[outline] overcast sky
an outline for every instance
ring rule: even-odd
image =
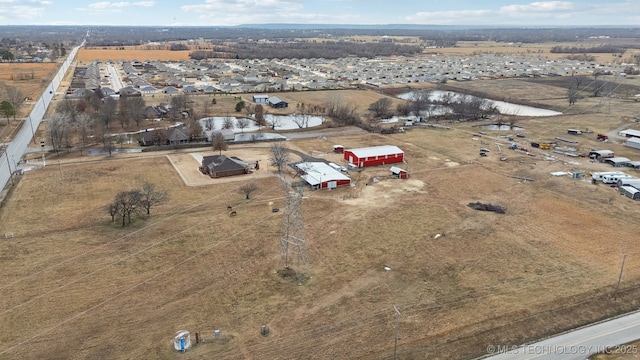
[[[170,26],[220,26],[246,24],[281,23],[330,24],[408,24],[441,25],[528,26],[599,26],[603,25],[624,26],[640,26],[640,0],[545,1],[536,2],[513,0],[451,0],[447,1],[419,0],[164,0],[120,1],[50,0],[0,0],[0,25],[105,25]]]

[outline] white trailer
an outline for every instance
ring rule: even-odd
[[[592,180],[593,182],[602,181],[604,176],[615,175],[627,175],[623,172],[619,171],[609,171],[607,172],[596,172],[592,173]]]
[[[614,175],[604,175],[602,178],[602,183],[611,185],[613,184],[617,184],[619,180],[628,178],[632,178],[632,176],[631,175],[623,174],[618,174]]]

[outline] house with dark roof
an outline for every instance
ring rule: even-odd
[[[208,175],[213,178],[217,178],[229,176],[240,175],[248,173],[248,164],[242,160],[236,157],[228,157],[224,155],[214,155],[212,156],[207,156],[203,157],[201,165],[199,169],[202,173]]]

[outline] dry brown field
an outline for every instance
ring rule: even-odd
[[[143,61],[147,60],[154,61],[169,61],[190,60],[189,56],[190,50],[181,51],[161,50],[146,49],[142,47],[127,47],[123,50],[112,48],[102,49],[104,48],[93,48],[89,49],[83,48],[78,51],[77,57],[77,61],[83,63],[90,63],[94,61],[121,61],[119,60],[130,61],[134,60]]]
[[[507,145],[503,132],[481,130],[472,124],[445,123],[452,131],[416,127],[403,134],[329,136],[287,141],[288,147],[344,165],[341,156],[331,152],[333,143],[353,147],[390,144],[400,146],[406,153],[409,180],[390,179],[387,166],[351,172],[355,187],[305,192],[303,207],[311,277],[302,286],[273,272],[283,266],[277,253],[284,198],[279,179],[268,165],[268,145],[233,145],[224,154],[262,162],[255,174],[219,180],[197,173],[197,160],[189,153],[213,154],[207,149],[93,157],[75,155],[48,159],[46,168],[25,173],[0,207],[0,234],[13,233],[13,238],[0,241],[0,359],[85,359],[263,358],[270,359],[392,359],[396,304],[400,310],[398,353],[404,359],[464,359],[482,355],[487,344],[518,344],[638,307],[640,280],[640,252],[634,230],[640,218],[638,204],[605,186],[548,174],[555,171],[607,171],[611,167],[578,158],[545,159],[550,153],[536,152],[530,157],[505,150],[499,155],[496,142]],[[602,147],[593,134],[634,125],[635,104],[619,99],[586,99],[569,108],[565,88],[538,82],[511,79],[447,84],[454,87],[563,111],[566,115],[550,118],[520,118],[517,122],[529,140],[544,140],[566,135],[566,128],[592,129],[594,133],[580,137],[579,152]],[[123,228],[112,221],[104,209],[118,191],[130,189],[146,181],[168,190],[170,201]],[[282,93],[292,112],[298,103],[321,104],[336,96],[353,104],[363,115],[369,104],[386,95],[365,90]],[[143,56],[133,50],[79,52],[80,61],[133,59],[154,61],[161,55]],[[199,333],[205,342],[179,356],[171,346],[174,332],[183,329]],[[504,205],[508,212],[503,215],[472,210],[466,204],[476,201]],[[619,301],[612,300],[623,253],[628,255]],[[640,154],[614,140],[604,146],[632,159]],[[230,113],[236,100],[229,95],[211,109],[216,114]],[[260,188],[247,200],[236,188],[251,180]],[[492,149],[487,159],[477,156],[480,146]],[[270,335],[260,336],[261,325],[269,325]],[[230,218],[226,209],[230,204],[239,214]],[[214,328],[221,330],[221,338],[213,339]]]
[[[0,82],[9,86],[15,86],[19,88],[25,97],[37,100],[46,86],[52,79],[59,67],[58,63],[0,63]],[[17,117],[23,117],[31,111],[31,100],[28,100],[21,110]]]
[[[47,168],[26,172],[0,208],[0,234],[12,232],[14,237],[0,242],[0,305],[0,358],[105,358],[114,359],[137,358],[172,359],[178,356],[171,346],[174,332],[185,328],[205,340],[180,358],[357,359],[392,359],[395,305],[400,309],[398,352],[400,358],[461,359],[482,355],[487,344],[516,344],[636,308],[640,281],[640,251],[634,229],[640,218],[638,203],[621,196],[612,188],[570,178],[549,176],[552,171],[603,171],[611,168],[582,158],[552,158],[540,151],[528,156],[505,150],[500,155],[495,142],[507,143],[500,131],[480,131],[474,124],[448,124],[452,131],[413,127],[407,133],[388,136],[373,134],[317,137],[286,142],[293,149],[344,164],[340,156],[331,152],[333,143],[353,147],[392,144],[405,150],[409,180],[390,179],[388,167],[376,167],[350,173],[355,186],[326,191],[306,191],[303,204],[310,277],[302,286],[273,272],[280,268],[278,246],[284,194],[272,168],[263,165],[256,173],[218,181],[196,173],[198,163],[188,150],[96,157],[49,159]],[[572,110],[560,117],[520,119],[528,140],[565,135],[568,127],[609,130],[629,124],[623,113],[633,111],[629,104],[613,98],[615,113],[594,112],[586,99],[582,111]],[[169,191],[171,200],[124,228],[112,222],[103,207],[119,192],[136,186],[147,180]],[[526,100],[553,105],[562,91],[544,84],[513,80],[474,85],[498,92],[501,87]],[[224,153],[267,162],[268,144],[233,145]],[[474,201],[503,205],[508,211],[503,215],[473,210],[466,205]],[[628,254],[619,301],[612,299],[623,253]],[[247,200],[236,189],[247,181],[255,181],[260,188]],[[623,156],[636,157],[637,153],[614,141],[605,145]],[[579,139],[581,149],[603,146],[587,133]],[[321,93],[311,92],[295,101],[316,102]],[[480,146],[492,149],[487,158],[477,156]],[[381,95],[361,91],[367,102]],[[259,335],[262,324],[270,326],[269,336]],[[229,204],[239,213],[233,218],[226,213]],[[212,152],[205,149],[193,149],[202,156]],[[222,331],[219,339],[212,338],[214,329]]]

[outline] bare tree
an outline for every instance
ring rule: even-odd
[[[256,183],[254,182],[250,182],[242,185],[238,188],[238,192],[245,195],[247,200],[248,199],[249,199],[251,193],[256,191],[259,189]]]
[[[121,125],[127,124],[133,121],[139,127],[140,123],[144,118],[145,103],[142,97],[121,97],[120,100],[120,107]]]
[[[209,117],[204,120],[205,128],[205,130],[209,131],[214,130],[215,130],[215,120],[213,117]]]
[[[4,89],[4,96],[7,101],[11,104],[14,110],[13,116],[15,121],[16,114],[21,110],[24,101],[24,95],[18,87],[12,86],[6,86]]]
[[[117,112],[117,104],[115,100],[110,97],[106,97],[99,110],[99,117],[103,125],[107,129],[109,129],[111,122],[115,119]]]
[[[278,127],[282,126],[283,122],[282,118],[276,115],[272,115],[271,117],[270,115],[270,125],[272,129],[273,130],[275,130],[277,126]]]
[[[82,157],[82,150],[86,147],[88,138],[93,121],[91,117],[87,114],[79,114],[76,118],[76,122],[74,123],[74,127],[80,138],[81,145],[80,150],[80,154]]]
[[[235,125],[233,119],[230,117],[225,117],[223,121],[222,128],[225,129],[233,129]]]
[[[569,88],[568,91],[568,99],[569,105],[572,105],[576,103],[580,97],[580,94],[577,88]]]
[[[390,107],[392,105],[392,101],[388,98],[384,97],[379,99],[370,105],[368,109],[374,116],[379,118],[388,116]]]
[[[243,130],[249,126],[249,120],[245,118],[238,118],[236,121],[236,127],[238,127],[243,132],[245,131]]]
[[[288,149],[284,146],[277,143],[274,143],[271,148],[271,154],[269,160],[272,165],[276,167],[278,173],[282,173],[289,161]]]
[[[219,151],[220,156],[223,149],[225,152],[228,148],[228,146],[225,141],[224,137],[221,132],[218,131],[213,134],[212,139],[212,147],[214,151]]]
[[[140,192],[140,204],[145,211],[148,216],[150,213],[150,209],[154,206],[164,203],[168,200],[168,194],[166,190],[161,189],[157,189],[155,185],[146,181],[141,187]]]
[[[46,136],[48,141],[51,145],[56,153],[61,149],[69,126],[67,118],[61,114],[57,114],[47,120],[46,125]]]
[[[202,137],[203,132],[203,128],[198,120],[192,119],[189,123],[188,127],[189,131],[189,136],[192,138],[198,138]]]
[[[259,104],[254,107],[255,114],[254,119],[255,117],[255,121],[259,128],[263,126],[266,126],[266,122],[264,116],[264,109],[262,105]]]
[[[131,224],[131,215],[139,213],[141,194],[140,190],[131,190],[129,191],[123,191],[117,194],[113,202],[109,207],[109,213],[112,214],[115,212],[122,220],[122,227],[126,226],[127,221]]]

